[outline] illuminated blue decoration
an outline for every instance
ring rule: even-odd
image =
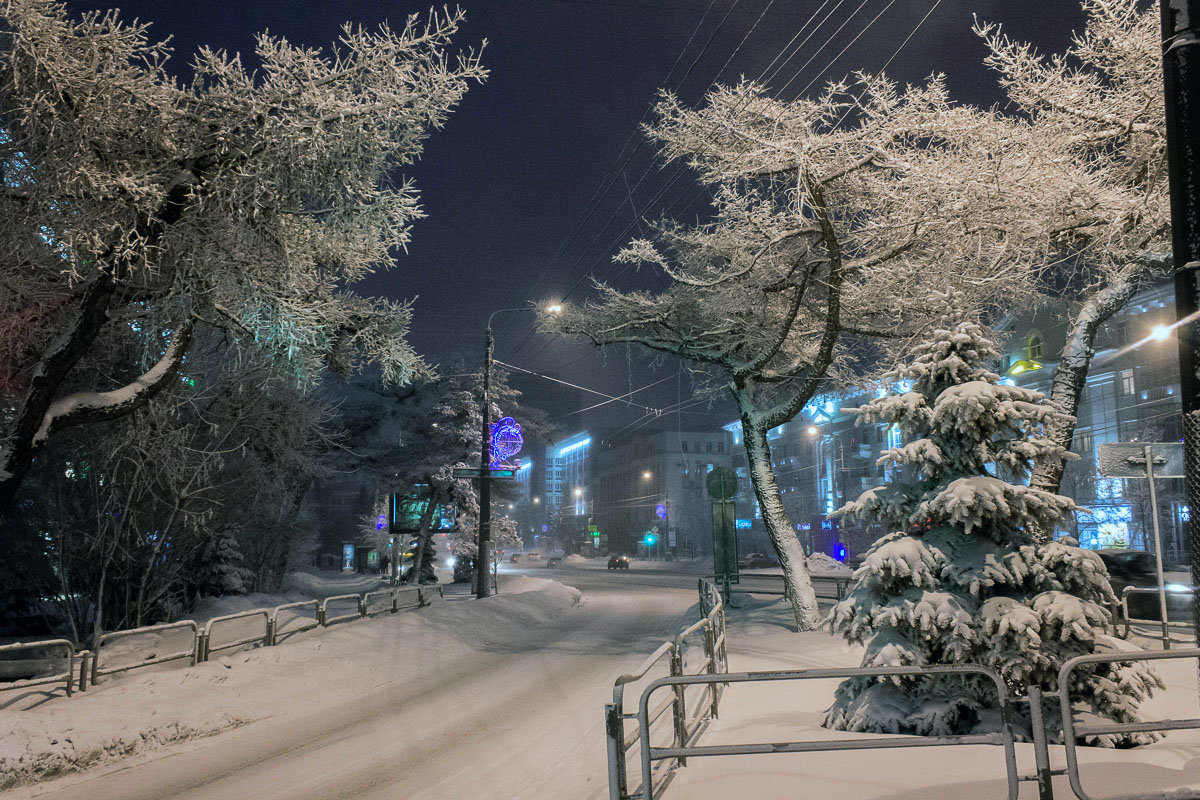
[[[387,527],[387,520],[386,516],[381,514],[378,517],[376,521],[376,531],[382,530]]]
[[[543,524],[540,529],[544,532],[548,532],[549,528],[548,524]]]
[[[499,468],[501,464],[519,452],[524,444],[520,424],[510,417],[504,417],[491,425],[491,455],[490,468]]]
[[[840,543],[835,543],[832,554],[833,558],[838,561],[841,562],[845,561],[847,554],[845,546]]]
[[[661,503],[656,505],[655,512],[656,516],[661,519],[665,519],[667,516],[667,509],[665,505]]]
[[[735,519],[735,529],[752,529],[752,521],[748,519]]]

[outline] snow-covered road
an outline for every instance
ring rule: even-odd
[[[286,698],[267,717],[214,737],[189,741],[76,775],[17,789],[7,796],[25,798],[87,797],[93,800],[276,798],[322,800],[329,798],[601,798],[607,790],[602,711],[615,676],[634,665],[687,620],[683,613],[696,604],[695,577],[529,568],[529,574],[577,585],[583,592],[582,604],[543,624],[483,626],[464,638],[480,637],[447,660],[430,623],[408,624],[406,653],[390,674],[376,673],[374,683],[354,692],[323,692],[319,681],[305,695]],[[474,603],[447,601],[444,613],[463,615]],[[391,618],[360,623],[361,630],[381,630]]]

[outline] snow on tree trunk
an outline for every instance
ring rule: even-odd
[[[1061,357],[1055,371],[1049,399],[1067,416],[1047,422],[1044,436],[1064,451],[1070,450],[1076,425],[1076,415],[1094,352],[1095,337],[1101,325],[1128,302],[1151,271],[1160,265],[1156,260],[1147,258],[1136,264],[1125,276],[1088,298],[1072,319]],[[1055,494],[1060,490],[1066,462],[1065,458],[1049,458],[1035,464],[1030,481],[1032,487]],[[1034,532],[1037,539],[1044,542],[1052,539],[1052,530],[1039,529]]]
[[[800,632],[819,628],[820,620],[815,591],[807,567],[803,549],[791,526],[782,502],[771,464],[769,446],[766,436],[766,428],[754,420],[742,417],[745,447],[754,489],[769,537],[779,557],[784,574],[785,586],[791,599],[796,626]]]
[[[832,627],[849,641],[866,645],[863,667],[977,663],[999,672],[1019,702],[1029,685],[1039,685],[1049,698],[1057,688],[1058,668],[1071,657],[1106,650],[1110,641],[1103,633],[1114,598],[1102,560],[1070,539],[1037,544],[1030,528],[1052,530],[1055,521],[1075,507],[1069,498],[1020,484],[1034,464],[1066,453],[1040,432],[1049,424],[1066,422],[1065,416],[1036,391],[998,384],[999,376],[985,368],[1000,355],[979,325],[955,320],[951,311],[945,326],[917,348],[911,365],[888,376],[891,381],[913,389],[879,398],[857,409],[860,423],[898,424],[910,443],[884,452],[879,461],[903,465],[904,478],[867,492],[837,512],[884,523],[893,530],[870,549],[847,594],[830,615]],[[974,677],[949,675],[895,679],[851,678],[840,684],[824,724],[842,730],[938,735],[967,733],[996,720],[999,709],[994,687]],[[1135,721],[1138,704],[1162,683],[1143,665],[1097,665],[1096,669],[1075,671],[1070,689],[1076,705],[1088,713],[1120,722]],[[1119,745],[1140,737],[1088,736],[1097,744]],[[1051,731],[1058,711],[1050,702]]]

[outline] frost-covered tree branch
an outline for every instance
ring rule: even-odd
[[[352,370],[365,359],[377,362],[386,380],[403,381],[424,367],[405,339],[410,317],[406,305],[361,299],[341,288],[392,264],[422,213],[415,185],[398,173],[417,158],[430,131],[441,128],[470,85],[487,77],[476,51],[449,54],[464,14],[456,10],[408,17],[400,28],[346,28],[330,49],[302,48],[265,33],[255,40],[260,69],[249,73],[238,56],[203,48],[192,62],[192,83],[182,86],[168,70],[170,49],[150,39],[146,24],[121,22],[115,11],[72,16],[54,0],[0,0],[0,18],[9,34],[0,41],[0,239],[6,250],[0,274],[0,351],[5,360],[0,391],[0,508],[7,506],[26,469],[33,440],[62,390],[89,391],[103,399],[105,387],[76,385],[79,365],[102,355],[135,311],[145,329],[164,328],[183,313],[221,320],[243,346],[287,362],[300,385],[308,385],[329,365]]]

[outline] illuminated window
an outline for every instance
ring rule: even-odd
[[[1135,393],[1136,389],[1134,374],[1134,369],[1125,369],[1120,371],[1120,380],[1123,394],[1127,395],[1131,395]]]
[[[1026,357],[1031,360],[1039,360],[1042,356],[1042,341],[1039,334],[1034,333],[1029,336],[1027,342]]]

